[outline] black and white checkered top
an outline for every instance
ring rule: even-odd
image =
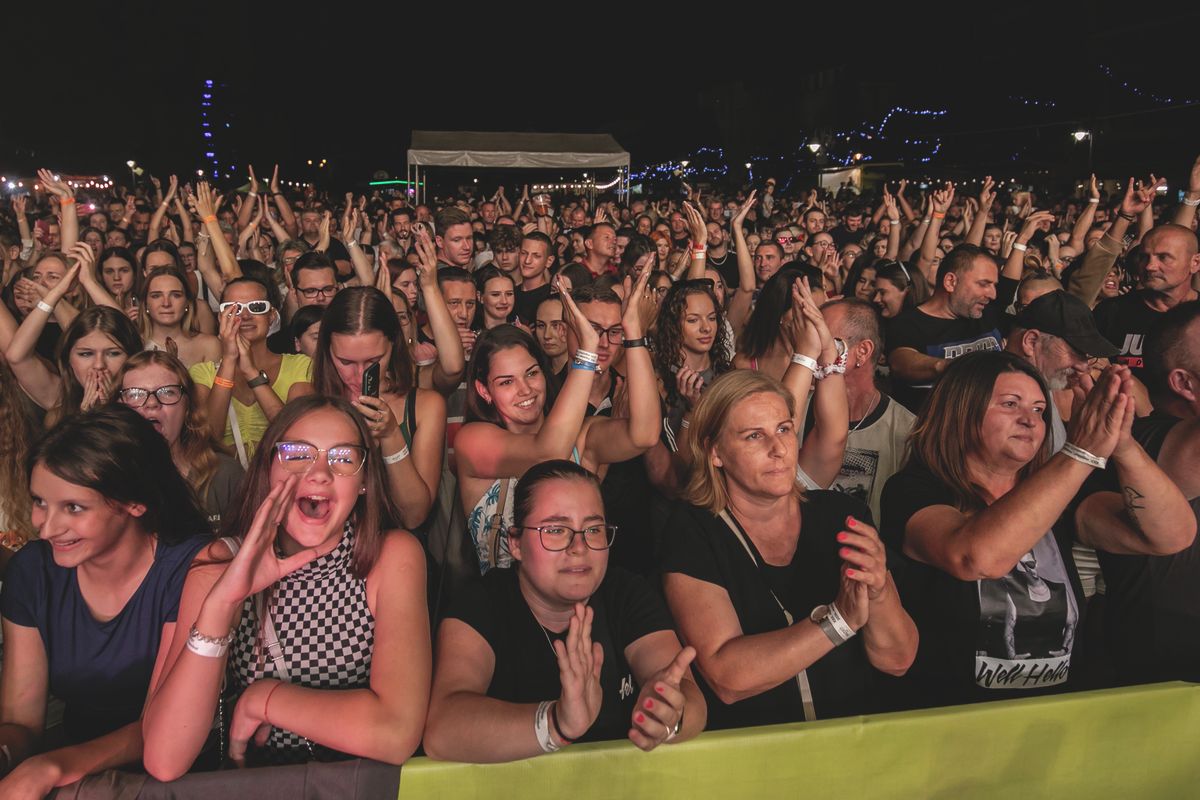
[[[349,689],[365,687],[368,683],[373,651],[374,618],[368,607],[365,581],[354,577],[350,571],[355,534],[348,520],[342,540],[334,550],[284,578],[273,587],[269,608],[291,683],[318,689]],[[254,601],[251,597],[245,604],[232,646],[229,664],[239,691],[257,680],[278,677],[275,665],[266,647]],[[313,752],[305,738],[273,727],[266,747],[281,756],[307,760]]]

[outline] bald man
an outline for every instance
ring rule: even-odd
[[[1104,301],[1094,310],[1098,329],[1121,353],[1115,360],[1130,367],[1135,377],[1144,382],[1144,339],[1150,329],[1166,311],[1184,302],[1197,299],[1198,294],[1191,284],[1200,267],[1200,256],[1196,234],[1188,228],[1173,223],[1158,226],[1145,235],[1141,244],[1146,262],[1140,276],[1140,289],[1123,296]]]

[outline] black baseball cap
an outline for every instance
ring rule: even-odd
[[[1017,314],[1013,322],[1013,327],[1030,330],[1036,330],[1062,338],[1076,350],[1087,356],[1108,358],[1118,355],[1120,351],[1100,333],[1096,326],[1091,310],[1084,302],[1062,290],[1057,290],[1036,298]]]

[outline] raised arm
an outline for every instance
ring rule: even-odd
[[[204,229],[209,235],[209,242],[220,269],[220,286],[214,286],[214,291],[222,291],[226,282],[242,277],[242,273],[231,247],[225,239],[216,215],[217,208],[220,203],[220,196],[214,196],[208,183],[201,180],[196,186],[195,208]]]
[[[342,240],[350,255],[353,269],[360,285],[365,286],[373,286],[375,277],[371,260],[363,251],[358,241],[358,232],[362,229],[364,221],[359,211],[351,207],[348,213],[343,217]]]
[[[1007,258],[1001,276],[1015,280],[1020,280],[1024,270],[1024,258],[1028,248],[1028,243],[1042,222],[1055,219],[1052,211],[1035,211],[1026,218]]]
[[[259,211],[258,197],[259,193],[259,184],[252,165],[248,165],[249,184],[250,186],[245,199],[238,210],[236,225],[239,232],[243,231],[251,222],[252,215]]]
[[[1149,186],[1135,185],[1134,180],[1129,178],[1125,195],[1116,215],[1104,235],[1084,254],[1080,267],[1072,272],[1066,287],[1067,292],[1080,299],[1090,306],[1094,305],[1099,294],[1105,278],[1125,248],[1124,238],[1130,224],[1147,206],[1151,205],[1157,188],[1157,184]]]
[[[961,580],[1002,577],[1050,530],[1093,468],[1060,452],[983,510],[968,515],[948,505],[928,506],[915,513],[906,524],[903,551],[910,557],[938,568]],[[1111,367],[1082,402],[1068,432],[1068,442],[1103,459],[1111,455],[1121,434],[1127,407],[1134,404],[1128,392],[1121,389],[1121,381]]]
[[[299,237],[299,229],[296,217],[284,194],[280,191],[279,172],[278,164],[275,164],[273,172],[270,187],[272,197],[279,212],[281,225],[288,233],[287,238],[293,239]]]
[[[798,455],[798,466],[814,481],[823,488],[831,485],[841,468],[848,436],[849,420],[848,398],[844,380],[844,363],[841,371],[826,371],[825,377],[817,382],[813,397],[813,428],[804,439]],[[793,288],[793,304],[803,318],[805,326],[804,349],[812,351],[814,339],[820,351],[819,363],[825,368],[836,365],[839,357],[835,342],[805,280],[799,278]],[[788,367],[790,372],[797,369],[811,371],[794,363]],[[802,431],[803,420],[797,420],[797,431]]]
[[[417,271],[418,281],[438,357],[432,368],[432,387],[444,396],[448,396],[455,391],[461,382],[466,368],[465,350],[457,327],[449,311],[437,280],[437,259],[435,245],[426,228],[422,226],[416,229],[414,245],[421,264]],[[381,271],[387,272],[386,265],[380,265]]]
[[[1133,379],[1127,367],[1115,366],[1110,369],[1119,380],[1108,383],[1107,394],[1114,396],[1119,391],[1131,396],[1126,404],[1118,443],[1110,459],[1115,465],[1120,493],[1100,492],[1092,495],[1080,505],[1075,514],[1078,539],[1093,548],[1116,554],[1170,555],[1191,546],[1196,532],[1196,517],[1180,487],[1171,479],[1132,437],[1131,428],[1135,414],[1131,395]]]
[[[1077,254],[1084,252],[1087,232],[1091,229],[1100,200],[1100,194],[1096,177],[1093,173],[1089,180],[1089,189],[1087,201],[1073,225],[1070,237],[1067,243]]]
[[[883,188],[883,207],[889,223],[888,243],[884,258],[888,260],[896,260],[899,254],[901,233],[900,228],[900,216],[894,196],[889,193],[885,184]]]
[[[60,213],[60,226],[61,250],[65,252],[71,248],[78,240],[78,234],[79,228],[74,189],[67,182],[57,179],[51,171],[44,169],[39,169],[37,174],[42,184],[58,201]]]
[[[625,348],[625,362],[628,371],[627,384],[629,403],[629,418],[594,417],[588,421],[582,452],[584,465],[594,470],[601,465],[621,462],[639,456],[658,442],[662,417],[656,376],[649,349],[643,346]],[[643,269],[635,285],[627,276],[625,280],[625,305],[621,319],[626,342],[644,340],[646,329],[656,313],[655,297],[647,290],[650,270]]]
[[[156,208],[152,216],[149,228],[149,238],[151,242],[157,239],[162,228],[162,222],[167,213],[170,204],[175,200],[178,190],[178,180],[176,175],[170,175],[168,191]]]
[[[63,298],[79,275],[81,264],[77,259],[60,280],[30,312],[14,334],[5,354],[9,365],[24,391],[42,408],[51,409],[58,403],[62,378],[51,370],[43,359],[37,356],[35,350],[37,343],[54,308]]]
[[[746,239],[743,227],[745,218],[750,210],[754,207],[756,192],[752,191],[746,201],[741,205],[731,221],[731,229],[734,239],[739,279],[739,285],[728,301],[727,317],[736,334],[740,334],[750,316],[756,287],[756,279],[753,261]]]
[[[533,435],[512,433],[496,425],[485,423],[469,423],[460,430],[455,439],[455,449],[460,473],[479,478],[509,477],[523,474],[529,467],[546,460],[568,457],[577,441],[586,414],[587,404],[595,374],[594,369],[572,365],[568,368],[568,375],[550,411],[538,432]],[[575,332],[581,351],[595,353],[599,340],[597,333],[572,299],[560,277],[558,285],[565,307],[565,319]],[[552,376],[545,376],[545,380],[553,380]]]
[[[932,195],[931,206],[930,223],[924,234],[917,263],[917,267],[931,284],[935,283],[933,266],[940,235],[940,231],[947,212],[953,203],[955,191],[953,183],[947,182],[944,188],[936,191]]]
[[[966,236],[966,242],[979,247],[982,243],[983,236],[989,220],[989,213],[996,197],[993,178],[985,175],[983,186],[978,199],[979,209]]]
[[[686,275],[686,279],[703,279],[707,261],[706,255],[707,243],[707,225],[699,211],[691,204],[686,201],[683,205],[684,213],[687,219],[691,242],[689,250],[689,263]]]

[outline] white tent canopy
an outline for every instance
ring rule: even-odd
[[[416,182],[420,198],[424,169],[433,166],[498,168],[518,168],[583,169],[618,168],[622,192],[626,191],[630,160],[629,154],[609,134],[570,134],[550,133],[414,131],[407,158],[410,186]]]

